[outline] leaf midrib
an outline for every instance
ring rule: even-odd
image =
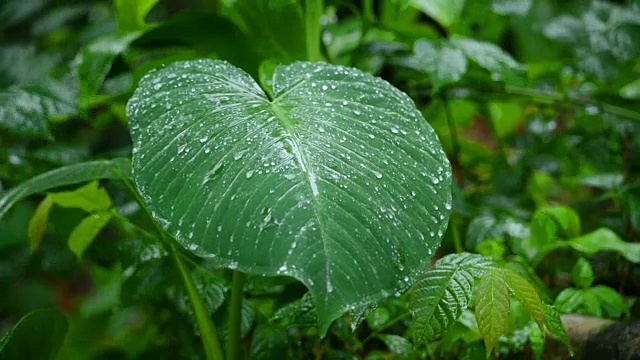
[[[312,196],[313,207],[314,215],[318,221],[324,254],[325,270],[327,292],[329,292],[328,284],[331,282],[329,268],[327,238],[325,232],[325,227],[320,214],[323,206],[321,202],[318,198],[319,192],[317,188],[317,178],[315,174],[308,165],[308,161],[303,151],[301,150],[298,135],[295,130],[293,123],[287,114],[285,110],[280,107],[275,100],[270,103],[277,118],[280,122],[282,126],[290,136],[292,150],[300,168],[304,174]]]

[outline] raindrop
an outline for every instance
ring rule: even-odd
[[[234,155],[234,160],[239,160],[245,155],[248,150],[249,149],[245,149],[245,150],[240,151],[235,154]]]
[[[396,128],[391,128],[391,132],[395,134],[398,134],[399,132],[400,131]]]
[[[238,263],[236,262],[230,262],[228,266],[229,269],[233,270],[237,269],[238,265]]]
[[[254,170],[250,170],[246,172],[246,178],[248,179],[252,177],[254,173]]]
[[[375,171],[373,171],[373,175],[374,174],[376,178],[381,179],[383,176],[383,174],[379,172]]]
[[[353,109],[353,112],[354,114],[359,116],[360,115],[362,114],[360,110],[355,109],[354,111]]]

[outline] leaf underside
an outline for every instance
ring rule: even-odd
[[[346,311],[377,301],[410,285],[438,246],[447,225],[451,201],[451,174],[449,164],[435,134],[408,97],[386,82],[354,69],[320,63],[299,62],[276,68],[273,80],[274,99],[270,99],[248,74],[224,61],[201,60],[175,63],[152,72],[143,79],[128,105],[133,143],[133,179],[154,218],[184,246],[227,267],[253,273],[294,276],[309,288],[317,308],[322,333],[326,331],[331,321]]]

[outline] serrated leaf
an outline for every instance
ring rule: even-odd
[[[0,194],[0,218],[2,218],[11,207],[17,202],[31,195],[43,192],[60,186],[77,184],[96,179],[128,179],[130,176],[130,163],[129,159],[115,159],[111,160],[99,160],[66,166],[41,174],[16,186],[5,192]]]
[[[68,239],[68,244],[70,251],[76,255],[80,260],[84,252],[93,241],[100,231],[105,227],[112,217],[112,213],[108,212],[99,212],[97,213],[91,214],[84,218],[72,231]]]
[[[454,47],[447,42],[435,42],[424,39],[419,39],[414,45],[414,58],[416,68],[429,74],[435,93],[444,86],[454,83],[460,80],[465,73],[467,68],[467,61],[462,51]]]
[[[531,315],[532,319],[536,322],[541,331],[544,331],[544,313],[543,304],[535,288],[523,277],[514,271],[507,268],[503,270],[504,279],[507,283],[509,287],[514,293],[516,297],[522,304],[527,312]]]
[[[0,341],[0,360],[11,360],[15,359],[36,360],[55,360],[62,345],[66,336],[68,328],[68,322],[64,314],[57,310],[51,309],[39,309],[31,312],[25,315]],[[34,339],[37,340],[38,345],[34,347]]]
[[[252,336],[250,352],[250,359],[263,360],[279,360],[288,357],[287,353],[289,342],[289,337],[286,329],[282,327],[264,324],[262,324],[257,326]]]
[[[299,327],[306,328],[318,326],[318,320],[317,313],[314,306],[313,300],[310,293],[305,293],[302,298],[296,300],[279,309],[273,316],[272,321],[277,324],[287,327]]]
[[[416,342],[425,343],[431,341],[443,333],[454,324],[457,319],[468,306],[473,292],[475,277],[479,276],[492,264],[491,260],[478,255],[465,253],[466,254],[451,254],[438,261],[435,266],[425,272],[413,288],[410,296],[409,303],[413,317],[412,335]]]
[[[69,208],[76,208],[81,209],[87,212],[95,212],[107,210],[113,206],[109,195],[105,189],[100,187],[98,181],[93,181],[73,191],[61,192],[53,192],[48,194],[48,198],[58,206]]]
[[[51,209],[54,204],[49,197],[45,197],[40,203],[33,215],[29,223],[28,231],[29,241],[29,245],[31,253],[35,252],[39,247],[41,243],[45,233],[47,227],[49,215]]]
[[[0,127],[14,134],[45,138],[51,137],[48,127],[48,119],[55,117],[73,116],[77,112],[76,101],[76,92],[72,84],[48,78],[29,84],[18,86],[12,86],[6,89],[0,90]]]
[[[554,306],[547,304],[543,304],[544,314],[544,321],[546,329],[553,336],[559,340],[563,343],[568,347],[571,354],[573,355],[573,348],[570,340],[566,330],[561,320],[558,312]]]
[[[295,277],[309,288],[316,304],[323,333],[331,322],[347,310],[378,301],[388,295],[405,289],[419,273],[439,244],[451,208],[450,167],[435,135],[407,96],[383,81],[354,69],[320,63],[300,62],[276,68],[273,84],[275,98],[271,101],[247,74],[223,61],[202,60],[176,63],[147,74],[127,106],[133,141],[134,180],[152,214],[164,228],[186,247],[223,265],[243,271]]]
[[[479,329],[484,339],[488,355],[492,351],[500,336],[506,333],[508,329],[509,322],[510,300],[509,287],[504,278],[501,270],[493,270],[485,273],[481,278],[475,290],[476,305],[475,310]]]
[[[446,28],[452,25],[460,19],[465,2],[465,0],[410,0],[410,3],[431,17]]]

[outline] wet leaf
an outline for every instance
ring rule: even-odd
[[[484,339],[487,353],[491,353],[500,336],[504,335],[508,331],[509,320],[510,302],[509,287],[503,277],[501,269],[487,272],[481,278],[476,290],[476,316],[479,330]]]
[[[147,74],[127,106],[133,142],[134,180],[154,218],[184,246],[229,268],[269,275],[289,275],[303,282],[311,291],[324,333],[333,320],[348,310],[372,303],[406,288],[418,274],[438,246],[447,224],[451,203],[449,164],[434,133],[409,98],[386,82],[354,69],[320,63],[300,62],[276,68],[273,83],[275,98],[271,101],[248,74],[222,61],[203,60],[176,63]]]
[[[414,286],[411,292],[410,305],[414,320],[412,328],[412,333],[416,342],[427,343],[441,335],[455,323],[458,318],[469,305],[473,290],[475,278],[480,275],[492,264],[491,260],[479,255],[466,253],[449,255],[437,262],[435,266],[426,271]]]
[[[435,91],[446,85],[459,81],[467,70],[467,60],[462,51],[445,42],[438,43],[422,39],[416,42],[414,46],[414,50],[416,62],[416,66],[419,70],[427,72],[430,76]]]
[[[493,11],[501,15],[526,15],[531,7],[533,0],[492,0],[491,7]]]
[[[76,92],[73,86],[67,82],[47,78],[27,85],[13,86],[0,91],[0,128],[15,134],[44,138],[51,138],[48,128],[48,119],[56,117],[62,117],[74,115],[77,111],[76,100]]]
[[[446,28],[452,25],[461,18],[461,14],[466,0],[411,0],[410,3],[421,10]]]

